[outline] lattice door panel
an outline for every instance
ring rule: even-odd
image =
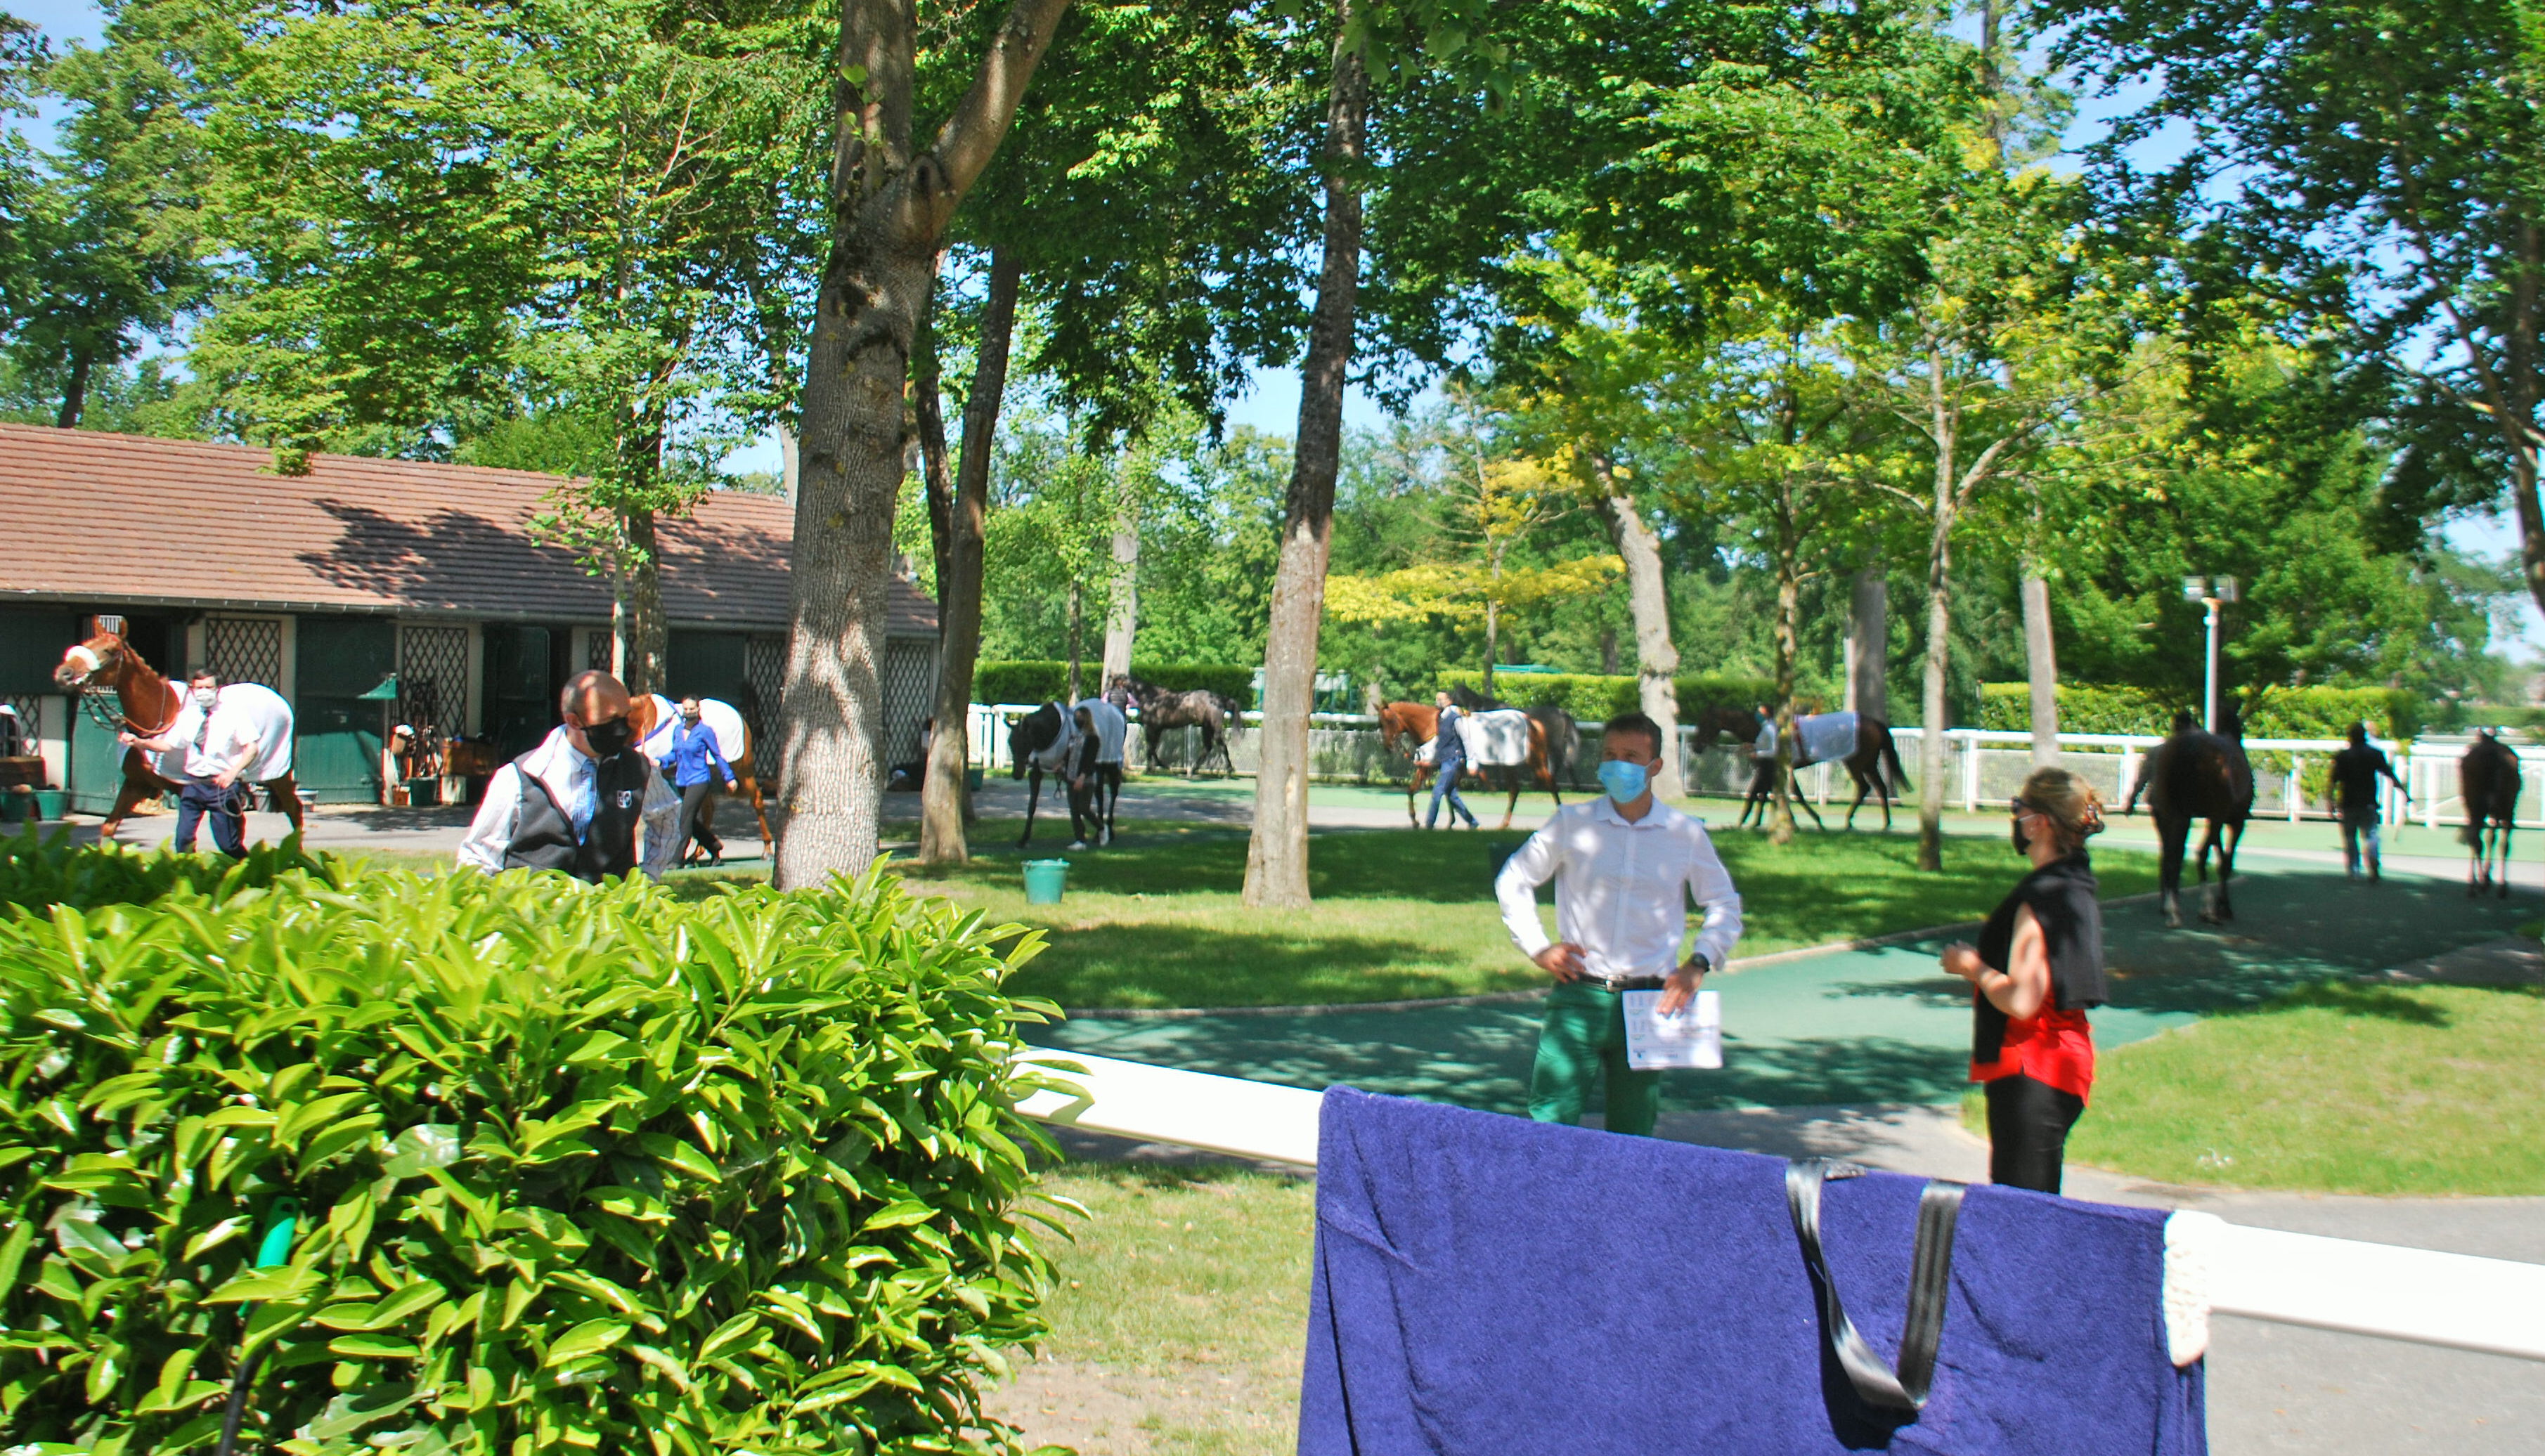
[[[423,731],[429,729],[445,738],[460,735],[465,729],[468,630],[457,626],[408,626],[401,630],[399,642],[399,713],[402,721]]]
[[[280,690],[283,685],[282,622],[273,618],[211,617],[205,620],[205,664],[225,683],[257,683]]]
[[[755,744],[755,755],[773,755],[783,684],[786,640],[783,636],[754,635],[746,643],[744,700],[736,704],[751,729]],[[762,758],[763,773],[768,773],[769,758]]]
[[[593,630],[587,634],[587,670],[609,672],[613,670],[615,643],[615,633],[609,629]]]
[[[4,702],[16,712],[16,727],[0,720],[0,752],[16,754],[32,754],[36,752],[41,730],[41,693],[12,693],[0,696],[0,702]]]
[[[933,713],[938,656],[932,643],[896,640],[887,643],[882,684],[883,713],[882,756],[885,766],[914,762],[922,751],[924,720]]]

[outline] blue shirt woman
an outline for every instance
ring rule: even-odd
[[[676,730],[671,758],[675,768],[675,784],[683,789],[715,781],[731,786],[735,780],[733,772],[721,756],[713,729],[702,718],[685,722]]]

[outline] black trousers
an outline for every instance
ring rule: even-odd
[[[682,803],[680,821],[681,841],[671,863],[678,865],[686,857],[690,844],[695,843],[711,855],[721,858],[722,843],[712,829],[713,802],[719,786],[710,780],[681,788]]]
[[[1119,763],[1100,763],[1081,780],[1073,780],[1068,794],[1074,841],[1090,841],[1090,830],[1101,832],[1107,826],[1108,789],[1117,796],[1122,780],[1122,770]],[[1086,787],[1077,786],[1082,781]]]
[[[201,824],[208,817],[213,845],[218,851],[232,857],[244,856],[243,783],[221,788],[206,780],[188,780],[180,786],[180,799],[173,845],[179,851],[192,852],[196,847]]]
[[[2022,1074],[1985,1083],[1991,1149],[1991,1179],[1994,1183],[2056,1194],[2061,1188],[2065,1139],[2085,1107],[2084,1099]]]

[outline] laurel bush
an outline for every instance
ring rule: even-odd
[[[1000,989],[1036,943],[874,875],[789,895],[755,887],[685,905],[642,883],[588,888],[558,877],[359,870],[279,850],[237,866],[36,843],[1,847],[0,1098],[0,1443],[27,1452],[185,1452],[213,1443],[231,1383],[248,1369],[245,1450],[457,1452],[1003,1452],[1014,1434],[982,1416],[975,1385],[1043,1330],[1036,1310],[1048,1273],[1027,1189],[1030,1129],[1013,1103],[1041,1083],[1012,1066],[1021,1027],[1050,1011]],[[254,1267],[258,1233],[296,1204],[299,1234],[280,1267]]]

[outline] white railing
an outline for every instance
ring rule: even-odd
[[[2213,1312],[2545,1361],[2545,1265],[2227,1225],[2213,1252],[2209,1282]],[[1058,1073],[1083,1093],[1037,1092],[1019,1105],[1027,1116],[1085,1130],[1306,1167],[1316,1164],[1321,1092],[1087,1055],[1037,1050],[1026,1060],[1086,1069]]]
[[[2467,739],[2429,735],[2413,743],[2371,740],[2393,760],[2410,797],[2383,783],[2384,823],[2439,826],[2466,822],[2456,772]],[[2019,730],[1946,729],[1946,802],[1969,811],[2006,804],[2030,770],[2030,735]],[[2316,792],[2308,793],[2306,779],[2346,744],[2335,739],[2246,739],[2247,754],[2257,761],[2257,817],[2291,821],[2331,818],[2319,778]],[[1381,754],[1375,718],[1363,713],[1312,713],[1312,756],[1321,779],[1371,782],[1402,778],[1407,761]],[[2164,740],[2154,735],[2059,734],[2063,766],[2086,776],[2111,804],[2119,804],[2134,784],[2146,752]],[[1698,750],[1692,726],[1679,728],[1683,781],[1700,796],[1739,796],[1747,791],[1753,766],[1747,746],[1723,742]],[[1009,768],[1008,726],[1040,704],[974,704],[971,709],[973,762],[998,771]],[[2545,748],[2514,746],[2524,777],[2514,822],[2521,828],[2545,828]],[[1820,808],[1852,799],[1852,784],[1839,765],[1806,766],[1796,778],[1800,793]],[[1250,710],[1239,715],[1246,728],[1231,745],[1232,767],[1241,774],[1254,772],[1258,751],[1254,732],[1263,714]],[[1892,729],[1903,766],[1913,783],[1920,778],[1920,727],[1908,726]],[[1198,747],[1196,730],[1176,730],[1165,753],[1170,763],[1185,763]],[[1577,757],[1585,764],[1596,757],[1597,721],[1580,724],[1592,752]]]

